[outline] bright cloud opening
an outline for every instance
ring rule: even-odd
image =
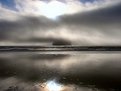
[[[55,1],[48,3],[44,3],[41,7],[40,9],[40,13],[45,16],[52,19],[56,19],[58,15],[59,16],[62,15],[66,12],[66,8],[67,8],[66,4],[60,2]]]

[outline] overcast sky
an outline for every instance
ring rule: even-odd
[[[1,45],[14,44],[36,44],[51,43],[56,40],[63,40],[70,41],[73,43],[71,44],[80,45],[120,45],[121,43],[121,39],[120,41],[121,36],[120,32],[121,26],[121,1],[119,0],[23,0],[25,1],[19,0],[0,0],[0,43]]]

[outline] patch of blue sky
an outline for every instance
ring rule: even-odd
[[[15,6],[16,6],[15,1],[13,0],[0,0],[0,4],[3,5],[1,6],[8,9],[17,10]]]

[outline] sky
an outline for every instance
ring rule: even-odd
[[[121,43],[120,36],[121,12],[121,1],[119,0],[23,0],[25,1],[19,0],[0,0],[0,33],[0,45],[15,45],[19,44],[24,45],[43,45],[50,44],[50,45],[55,41],[57,40],[68,41],[72,43],[72,45],[120,45]]]
[[[10,9],[14,9],[15,4],[14,0],[0,0],[0,2],[2,5],[2,6]]]

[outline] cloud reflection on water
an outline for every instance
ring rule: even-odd
[[[42,83],[48,81],[48,80],[57,79],[58,83],[63,84],[66,90],[63,91],[91,91],[86,89],[95,88],[119,88],[121,83],[121,79],[120,78],[121,74],[120,70],[121,70],[120,64],[121,66],[121,54],[119,53],[87,53],[75,55],[71,54],[39,54],[29,53],[3,53],[1,54],[0,55],[0,89],[4,90],[10,86],[14,86],[16,85],[26,90],[27,88],[31,89],[34,84]],[[74,88],[74,89],[71,88],[75,87]],[[85,89],[87,90],[82,90]]]

